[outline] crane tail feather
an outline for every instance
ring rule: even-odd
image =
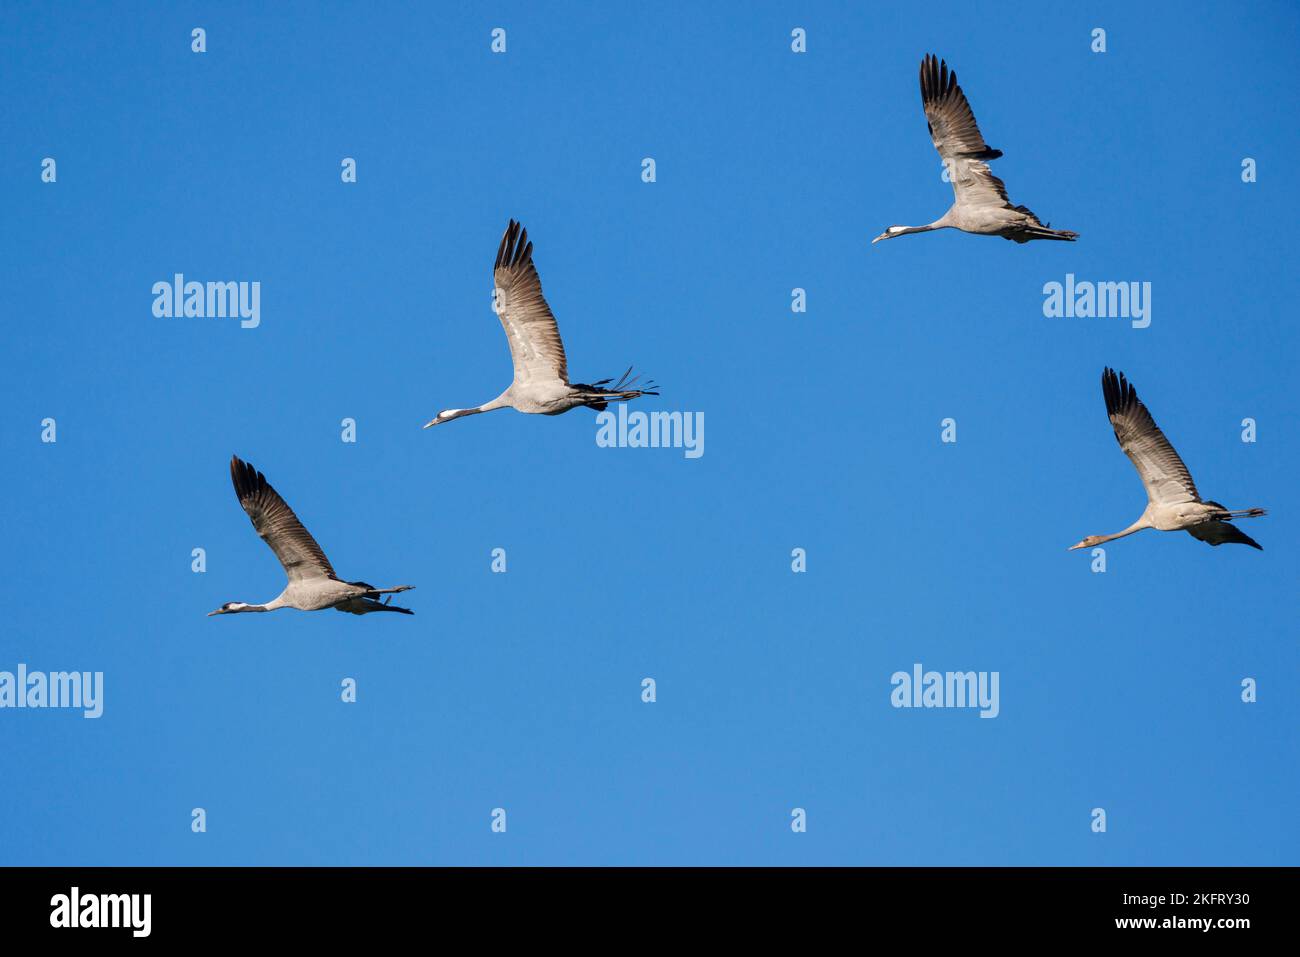
[[[641,379],[641,375],[632,376],[632,367],[630,366],[616,382],[607,378],[591,384],[574,383],[573,387],[585,405],[598,411],[606,409],[609,402],[628,401],[645,395],[658,396],[657,386],[652,380],[638,388],[634,388]]]

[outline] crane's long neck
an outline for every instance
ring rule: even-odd
[[[507,388],[504,392],[494,399],[478,407],[472,411],[481,412],[486,412],[508,407],[512,406],[510,394],[511,389]]]
[[[890,226],[884,234],[876,239],[873,243],[882,239],[891,238],[909,234],[925,232],[954,227],[952,220],[953,212],[951,208],[942,217],[928,224],[913,226],[898,225]]]
[[[1134,523],[1125,529],[1113,534],[1098,536],[1097,540],[1095,544],[1115,540],[1132,534],[1138,531],[1152,527],[1145,514]]]
[[[247,605],[236,610],[250,612],[267,612],[276,610],[283,607],[286,607],[288,603],[284,599],[283,593],[273,600],[263,605]]]
[[[899,236],[907,234],[917,233],[936,230],[949,227],[950,225],[947,221],[947,214],[940,219],[928,224],[916,226],[903,226],[892,230],[893,236]]]
[[[439,419],[446,420],[487,412],[506,407],[510,404],[504,394],[475,408],[445,410],[439,414]]]
[[[463,409],[449,409],[440,411],[435,418],[426,423],[425,428],[465,416],[487,412],[511,406],[508,389],[495,399],[478,407]]]
[[[275,610],[289,605],[282,593],[279,597],[268,603],[262,605],[238,602],[228,602],[218,609],[209,613],[209,617],[226,614],[249,612],[266,612]]]
[[[467,409],[455,409],[443,410],[437,417],[436,421],[441,422],[449,421],[458,418],[481,413],[488,410],[482,407],[476,407]]]

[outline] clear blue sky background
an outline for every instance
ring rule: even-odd
[[[0,711],[0,864],[1297,864],[1296,439],[1297,11],[1285,2],[1227,11],[1209,3],[905,7],[835,4],[170,5],[6,3],[0,13],[0,188],[3,192],[5,607],[0,668],[103,670],[106,713]],[[617,375],[632,361],[663,385],[635,407],[705,412],[705,452],[597,448],[591,411],[550,418],[504,412],[420,431],[438,409],[486,402],[510,382],[509,354],[489,304],[492,259],[508,217],[524,221],[578,380]],[[1106,421],[1098,378],[1105,364],[1129,374],[1209,498],[1274,510],[1247,527],[1265,552],[1149,532],[1113,544],[1105,575],[1066,545],[1136,519],[1145,498]],[[916,67],[927,50],[955,65],[1013,197],[1082,240],[1024,246],[949,232],[868,245],[887,225],[935,220],[952,201],[920,109]],[[347,578],[413,585],[414,617],[319,612],[204,618],[224,600],[269,601],[285,579],[236,503],[226,466],[233,452],[265,470]],[[1001,715],[891,709],[889,676],[912,667],[1001,672]],[[151,285],[178,272],[195,279],[261,281],[262,323],[153,317]],[[1065,277],[1152,282],[1152,325],[1042,316],[1043,284]],[[359,183],[340,183],[342,157],[357,158]],[[192,27],[207,28],[208,53],[190,53]],[[1091,808],[1108,810],[1108,834],[1090,832]],[[958,420],[958,443],[940,444],[942,418]],[[1239,701],[1245,676],[1259,680],[1259,703]],[[791,833],[791,808],[807,808],[809,832]],[[507,548],[509,572],[490,573],[492,548]],[[208,833],[190,833],[191,808],[207,809]],[[808,54],[789,51],[793,27],[808,30]],[[44,417],[58,420],[58,444],[40,443]],[[357,444],[339,441],[344,416],[358,420]],[[508,53],[488,51],[496,26],[508,29]],[[39,181],[44,156],[57,158],[57,184]],[[807,548],[808,573],[790,572],[793,547]],[[808,313],[791,314],[792,288],[807,289]],[[658,703],[640,702],[644,676],[658,680]],[[338,700],[347,676],[360,683],[356,705]],[[1258,420],[1258,443],[1240,441],[1242,418]],[[509,812],[505,836],[488,829],[496,806]],[[1257,159],[1259,182],[1241,182],[1242,158]],[[1092,28],[1107,29],[1107,53],[1090,52]],[[207,549],[207,573],[190,572],[192,548]],[[657,159],[658,182],[640,181],[645,156]]]

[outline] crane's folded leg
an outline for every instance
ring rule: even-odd
[[[1005,237],[1022,244],[1035,239],[1063,241],[1076,241],[1079,235],[1078,233],[1070,230],[1057,230],[1044,226],[1036,226],[1030,225],[1023,228],[1015,235]]]
[[[332,606],[337,610],[358,615],[384,611],[401,613],[411,615],[415,614],[411,609],[390,605],[391,597],[382,602],[368,597],[359,596],[350,598],[338,603]]]

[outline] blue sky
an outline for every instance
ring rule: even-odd
[[[1296,537],[1295,265],[1296,9],[1278,2],[1230,12],[1209,4],[1020,5],[994,17],[981,5],[731,4],[262,5],[6,4],[0,12],[5,368],[3,572],[11,587],[0,637],[0,669],[103,671],[105,714],[0,709],[0,864],[1297,864]],[[506,343],[489,306],[492,258],[509,217],[524,223],[577,380],[617,375],[632,362],[663,386],[634,407],[705,413],[706,452],[597,447],[591,411],[550,418],[506,411],[420,431],[438,409],[484,403],[510,382]],[[917,63],[930,50],[955,67],[1013,198],[1081,241],[1023,245],[947,232],[868,245],[887,225],[931,222],[952,202],[919,107]],[[1106,421],[1098,377],[1107,364],[1126,372],[1210,499],[1272,510],[1247,528],[1264,552],[1150,531],[1112,544],[1104,575],[1068,544],[1133,522],[1144,496]],[[310,613],[204,617],[225,600],[269,601],[285,579],[236,503],[226,466],[233,452],[262,468],[348,579],[411,584],[413,616]],[[261,324],[153,317],[151,286],[179,272],[193,279],[261,282]],[[891,674],[924,668],[999,672],[1000,715],[890,707]],[[1077,278],[1152,283],[1152,323],[1043,317],[1043,284]],[[1240,701],[1242,678],[1258,680],[1258,703]],[[191,28],[207,29],[207,53],[191,53]],[[340,182],[342,158],[357,159],[358,182]],[[807,54],[790,51],[792,28],[807,29]],[[492,28],[506,28],[507,53],[489,51]],[[491,573],[491,549],[506,548],[508,572]],[[358,681],[358,702],[340,702],[342,678]],[[791,549],[807,549],[807,572],[791,572]],[[940,420],[952,417],[958,442],[940,443]],[[1092,808],[1107,810],[1107,833],[1091,832]],[[207,810],[207,833],[190,832],[194,807]],[[1106,29],[1106,53],[1090,52],[1092,28]],[[807,313],[790,311],[793,288],[807,290]],[[807,833],[791,832],[794,807],[807,809]],[[42,158],[57,160],[57,182],[41,182]],[[640,701],[642,678],[656,679],[657,702]],[[1242,183],[1243,158],[1257,160],[1258,182]]]

